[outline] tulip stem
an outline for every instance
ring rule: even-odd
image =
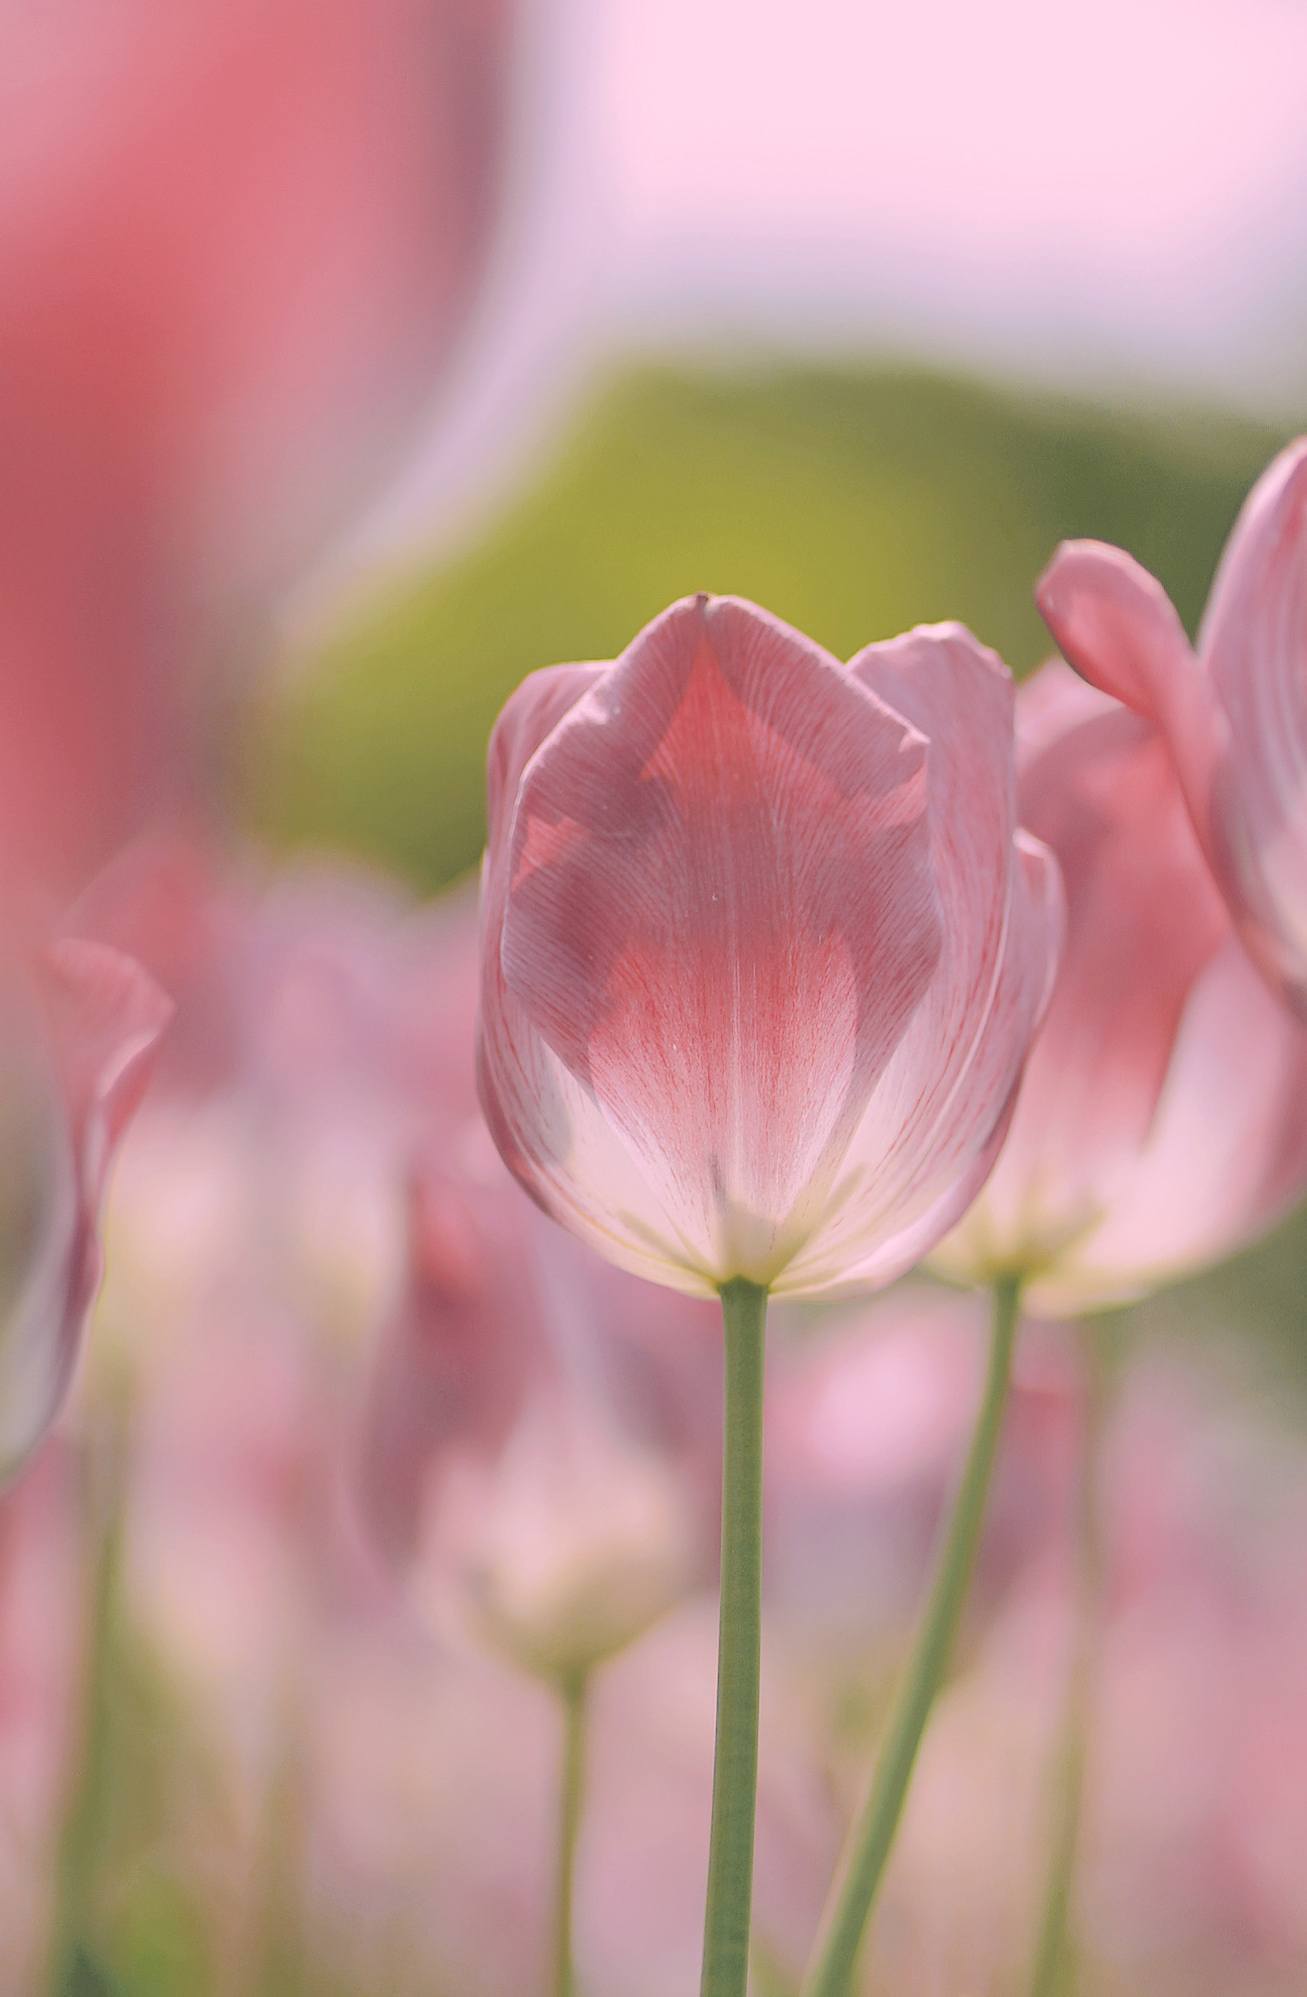
[[[103,1412],[100,1431],[88,1456],[86,1485],[88,1598],[82,1652],[83,1679],[74,1748],[72,1789],[66,1799],[54,1869],[49,1949],[49,1989],[52,1997],[62,1997],[97,1980],[93,1934],[97,1869],[105,1844],[105,1822],[112,1776],[114,1676],[119,1662],[122,1563],[125,1526],[129,1425],[126,1407],[116,1398]]]
[[[573,1938],[575,1887],[585,1773],[585,1744],[588,1684],[585,1672],[578,1672],[559,1681],[559,1690],[562,1703],[563,1731],[560,1777],[554,1931],[554,1997],[575,1997]]]
[[[1097,1673],[1099,1640],[1105,1584],[1105,1568],[1098,1472],[1109,1393],[1107,1357],[1102,1348],[1108,1329],[1090,1324],[1083,1329],[1085,1367],[1084,1418],[1076,1504],[1074,1623],[1070,1667],[1057,1746],[1047,1872],[1029,1987],[1032,1997],[1058,1997],[1070,1988],[1073,1969],[1072,1901],[1081,1830],[1084,1788]]]
[[[949,1660],[975,1560],[1007,1396],[1019,1309],[1020,1282],[1012,1276],[995,1282],[989,1361],[980,1409],[912,1655],[897,1694],[867,1801],[852,1832],[822,1928],[816,1959],[803,1988],[803,1997],[850,1997],[862,1948],[903,1808],[924,1729]]]
[[[745,1997],[748,1975],[758,1748],[761,1594],[763,1396],[766,1289],[737,1278],[722,1287],[725,1367],[724,1447],[719,1640],[716,1735],[701,1997]]]

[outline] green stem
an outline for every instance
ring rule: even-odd
[[[554,1933],[553,1997],[575,1997],[573,1922],[578,1845],[584,1789],[587,1682],[585,1674],[579,1673],[560,1682],[564,1726],[560,1779]]]
[[[980,1409],[912,1657],[898,1691],[869,1795],[847,1846],[840,1879],[827,1909],[815,1962],[804,1986],[804,1997],[850,1997],[865,1935],[899,1822],[924,1729],[948,1663],[974,1563],[1006,1402],[1019,1309],[1019,1281],[1006,1277],[995,1284],[989,1363]]]
[[[1055,1762],[1055,1782],[1047,1874],[1029,1988],[1032,1997],[1060,1997],[1071,1988],[1073,1973],[1071,1912],[1083,1810],[1083,1798],[1094,1694],[1105,1575],[1097,1474],[1108,1401],[1108,1370],[1102,1348],[1105,1329],[1088,1324],[1083,1333],[1085,1362],[1084,1424],[1077,1495],[1075,1609],[1072,1656]]]
[[[117,1404],[103,1410],[99,1436],[88,1466],[86,1501],[88,1518],[87,1555],[88,1600],[83,1656],[84,1675],[74,1783],[65,1806],[55,1866],[49,1952],[49,1987],[52,1997],[65,1997],[79,1986],[91,1949],[97,1863],[103,1846],[110,1784],[110,1717],[119,1620],[128,1443],[126,1413]]]
[[[762,1425],[766,1289],[738,1278],[722,1287],[725,1360],[725,1400],[720,1612],[716,1734],[701,1997],[745,1997],[748,1975],[757,1771],[761,1602]]]

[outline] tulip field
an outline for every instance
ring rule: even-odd
[[[940,4],[940,197],[920,163],[833,214],[799,79],[867,55],[853,8],[817,0],[804,35],[760,9],[740,50],[728,0],[689,24],[564,0],[212,0],[167,15],[133,1],[0,25],[0,561],[0,1997],[1299,1997],[1307,1987],[1307,441],[1286,375],[1176,343],[1160,379],[1151,322],[1199,289],[1233,355],[1262,307],[1221,318],[1232,284],[1166,264],[1176,213],[1116,198],[1087,117],[1106,93],[1129,141],[1129,65],[1029,56],[1031,103],[1055,71],[1094,170],[1041,139],[1079,257],[1111,274],[1086,313],[1064,227],[944,89],[970,45],[960,13]],[[846,266],[875,243],[916,302],[861,319]],[[1206,124],[1235,207],[1252,181],[1234,114]],[[882,114],[922,83],[885,27]],[[892,257],[965,219],[975,255]],[[724,159],[693,149],[697,89],[726,46],[706,99]],[[693,225],[675,206],[687,154],[697,160]],[[1277,207],[1251,210],[1269,264]]]

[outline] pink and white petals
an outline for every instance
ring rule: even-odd
[[[1167,742],[1199,839],[1246,944],[1269,981],[1299,1013],[1307,1014],[1307,438],[1283,451],[1254,488],[1227,543],[1200,632],[1196,659],[1159,584],[1122,552],[1092,543],[1070,543],[1059,550],[1038,589],[1039,605],[1063,653],[1083,676],[1155,721]]]
[[[941,915],[941,955],[928,991],[883,1078],[871,1096],[845,1161],[845,1183],[861,1187],[784,1276],[777,1289],[831,1292],[882,1285],[912,1267],[970,1205],[997,1157],[1030,1041],[1047,1004],[1062,938],[1062,893],[1058,869],[1046,848],[1016,826],[1012,681],[997,657],[960,625],[940,625],[864,651],[851,669],[926,735],[933,882]],[[857,1253],[856,1234],[871,1242]]]
[[[172,1009],[169,1000],[135,963],[103,945],[63,940],[49,948],[37,966],[32,991],[13,990],[4,1042],[11,1069],[7,1078],[4,1210],[10,1286],[0,1338],[0,1481],[15,1473],[54,1420],[71,1379],[102,1267],[98,1218],[113,1154],[140,1099]]]
[[[921,1233],[947,1225],[991,1153],[1050,974],[1057,928],[1039,856],[1033,895],[1014,840],[1010,680],[960,626],[920,632],[844,666],[776,618],[740,600],[699,597],[673,605],[611,666],[568,667],[529,680],[501,717],[490,752],[490,841],[485,874],[481,1085],[490,1126],[510,1167],[543,1206],[615,1262],[677,1288],[709,1292],[735,1274],[798,1295],[899,1272]]]

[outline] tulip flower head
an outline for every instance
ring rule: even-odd
[[[1307,1133],[1300,1107],[1307,1084],[1307,1032],[1264,986],[1239,943],[1193,831],[1163,733],[1151,722],[1118,706],[1053,662],[1022,689],[1018,702],[1021,818],[1056,854],[1066,886],[1068,936],[1054,995],[1029,1060],[1007,1142],[982,1195],[935,1259],[946,1273],[988,1281],[1000,1270],[1023,1274],[1030,1308],[1045,1315],[1074,1314],[1131,1298],[1225,1254],[1263,1230],[1307,1188]]]
[[[489,844],[484,876],[480,1088],[490,1127],[509,1166],[540,1205],[615,1262],[674,1288],[709,1294],[736,1277],[793,1296],[883,1284],[914,1262],[969,1204],[995,1157],[1024,1055],[1052,977],[1061,914],[1055,869],[1045,850],[1015,830],[1011,680],[999,661],[959,625],[923,628],[843,664],[779,620],[738,599],[682,600],[647,627],[615,663],[561,666],[529,677],[500,715],[489,754]]]
[[[1307,1013],[1307,439],[1300,439],[1277,458],[1253,489],[1226,546],[1194,652],[1161,585],[1121,550],[1085,540],[1060,547],[1038,588],[1039,606],[1063,654],[1083,677],[1156,723],[1170,752],[1199,840],[1247,946],[1271,984],[1301,1015]]]

